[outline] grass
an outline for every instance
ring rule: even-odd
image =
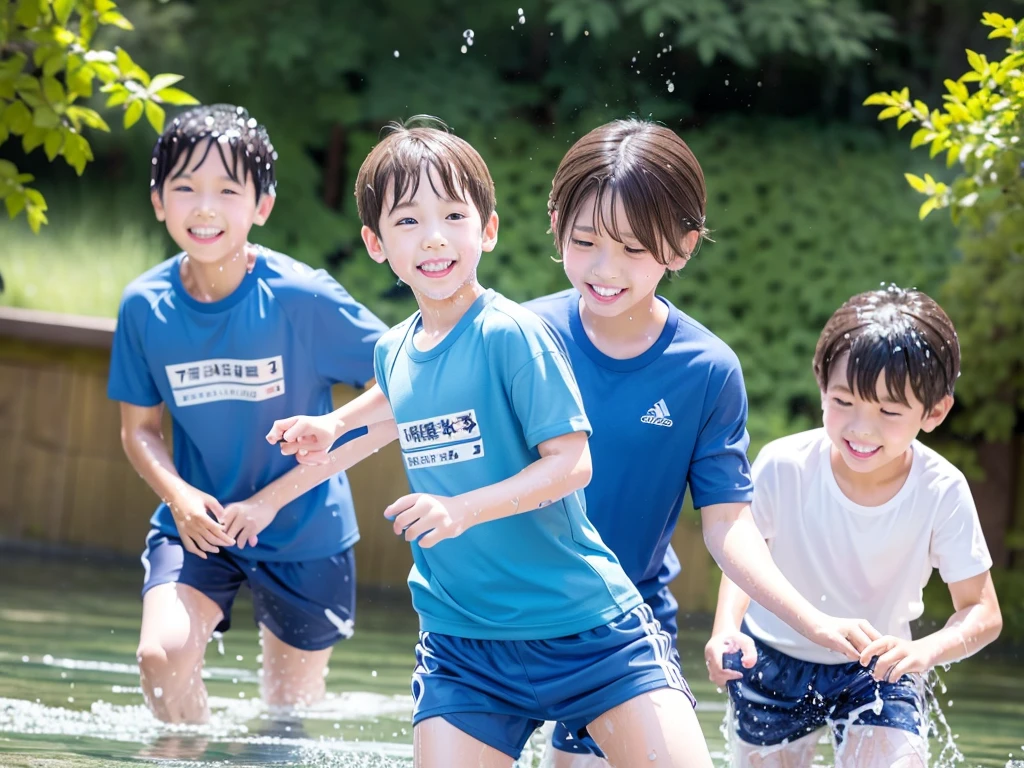
[[[128,200],[127,195],[75,196],[57,193],[47,193],[52,223],[33,236],[23,217],[10,221],[0,219],[0,267],[4,288],[0,296],[0,306],[7,306],[104,317],[116,317],[121,293],[128,282],[169,255],[169,240],[162,225],[153,219],[151,211],[146,217],[138,199]]]

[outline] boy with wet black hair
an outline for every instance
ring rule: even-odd
[[[764,447],[753,466],[753,514],[781,571],[806,598],[839,613],[863,616],[884,635],[864,648],[857,663],[807,641],[723,576],[715,625],[705,653],[712,681],[728,687],[736,719],[736,765],[780,768],[811,765],[821,727],[829,727],[836,750],[836,766],[922,768],[928,764],[923,675],[934,666],[961,660],[996,639],[1003,624],[989,569],[992,564],[966,478],[949,462],[915,438],[938,427],[952,408],[954,386],[960,371],[960,353],[954,326],[939,305],[922,292],[891,287],[854,296],[835,312],[820,336],[812,363],[822,396],[824,427],[779,439]],[[923,614],[922,590],[935,567],[948,585],[956,611],[940,630],[913,640],[909,625]]]
[[[332,408],[331,385],[341,381],[359,387],[372,377],[374,344],[386,327],[325,272],[248,243],[250,229],[267,221],[275,201],[274,150],[266,131],[239,106],[199,106],[174,119],[157,142],[152,159],[151,197],[156,215],[183,252],[135,279],[124,292],[113,346],[108,394],[121,403],[122,443],[133,466],[163,501],[152,518],[144,554],[143,618],[138,654],[144,697],[156,716],[171,722],[202,722],[210,716],[201,675],[205,647],[213,631],[229,627],[232,602],[243,582],[251,587],[256,620],[262,631],[264,664],[263,693],[269,704],[286,706],[314,701],[324,693],[323,673],[334,643],[353,632],[355,571],[352,548],[358,537],[350,490],[343,472],[293,500],[287,473],[295,465],[260,439],[270,422],[294,412],[328,413]],[[172,411],[174,459],[162,439],[163,407]],[[314,334],[330,341],[313,345]]]

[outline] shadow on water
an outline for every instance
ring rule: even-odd
[[[270,714],[259,699],[260,646],[245,590],[234,608],[233,630],[208,646],[204,676],[210,693],[212,721],[203,727],[172,727],[157,723],[143,706],[135,658],[141,606],[138,596],[142,568],[133,562],[90,562],[82,558],[44,558],[0,550],[0,767],[25,768],[124,766],[155,763],[173,766],[265,766],[269,765],[371,767],[412,765],[409,683],[417,624],[404,589],[383,594],[362,590],[355,638],[336,646],[327,680],[328,700],[290,717]],[[947,690],[938,697],[966,766],[1024,766],[1024,662],[998,649],[942,674]],[[726,699],[703,678],[702,648],[708,629],[708,617],[680,619],[690,629],[681,635],[680,650],[700,705],[699,716],[713,754],[721,761],[725,748],[720,728]],[[534,763],[543,739],[537,738],[524,764]],[[818,761],[826,765],[825,749]]]

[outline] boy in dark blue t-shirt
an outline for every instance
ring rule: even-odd
[[[134,280],[124,291],[113,346],[108,395],[121,403],[122,441],[132,464],[163,501],[153,516],[144,554],[143,620],[138,654],[144,697],[156,716],[171,722],[201,722],[210,714],[200,671],[211,632],[229,627],[232,602],[243,581],[251,587],[256,620],[262,630],[264,664],[263,693],[269,704],[288,705],[312,702],[324,693],[323,673],[334,642],[353,633],[355,565],[351,549],[358,537],[350,489],[342,472],[294,500],[283,477],[295,465],[259,439],[274,420],[296,412],[328,413],[332,408],[331,385],[341,382],[360,387],[373,376],[373,346],[385,327],[327,274],[280,254],[247,244],[251,226],[265,223],[275,202],[274,151],[266,131],[240,107],[219,105],[194,108],[174,120],[157,142],[153,155],[151,194],[156,215],[183,251]],[[161,433],[164,406],[173,416],[173,461]],[[313,344],[314,332],[331,343]]]

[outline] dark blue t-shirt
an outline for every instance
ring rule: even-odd
[[[746,426],[747,402],[739,361],[733,351],[712,333],[659,296],[670,311],[666,325],[653,346],[638,357],[622,360],[601,353],[586,335],[579,313],[580,294],[571,288],[524,304],[543,318],[566,347],[593,431],[590,441],[594,475],[586,490],[587,514],[646,600],[679,574],[680,564],[670,542],[688,486],[695,508],[722,503],[751,501],[752,495]]]
[[[180,276],[181,255],[166,261],[134,280],[124,291],[113,345],[108,391],[109,398],[144,407],[166,404],[173,419],[174,466],[185,481],[226,504],[244,500],[297,465],[264,439],[274,420],[298,414],[323,414],[332,410],[331,385],[341,382],[360,387],[373,376],[373,348],[386,327],[323,270],[315,270],[282,254],[261,249],[253,269],[231,295],[214,303],[198,302],[183,289]],[[359,540],[349,484],[342,472],[281,509],[272,523],[260,535],[257,547],[229,550],[240,557],[268,561],[298,561],[336,555]],[[166,534],[178,535],[168,505],[158,506],[151,524]]]

